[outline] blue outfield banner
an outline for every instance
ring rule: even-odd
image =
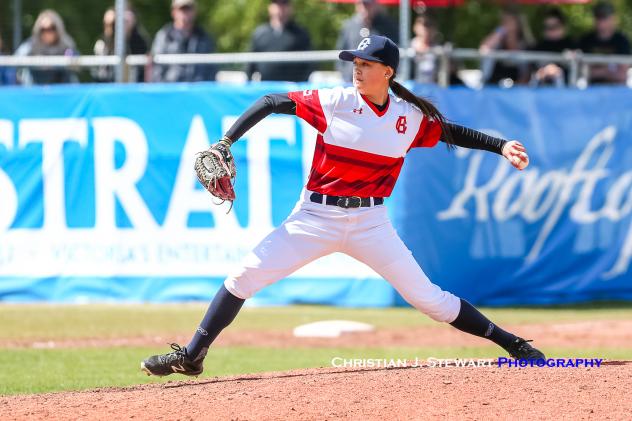
[[[233,146],[238,168],[235,206],[229,214],[227,205],[216,206],[197,182],[192,167],[194,155],[221,136],[247,106],[265,93],[303,89],[296,84],[216,85],[211,83],[190,85],[68,86],[29,89],[11,88],[0,90],[0,301],[163,301],[209,299],[232,267],[293,209],[309,172],[316,131],[293,116],[275,115],[264,120]],[[515,170],[497,154],[458,148],[450,153],[442,143],[432,149],[414,149],[409,153],[397,186],[387,205],[397,230],[432,281],[477,304],[496,305],[533,304],[632,299],[632,273],[629,269],[632,252],[632,91],[626,88],[595,88],[587,90],[522,89],[477,91],[416,86],[415,91],[434,100],[452,121],[510,139],[520,139],[530,152],[531,164],[524,172]],[[389,306],[403,303],[395,291],[369,268],[342,254],[333,254],[308,265],[291,276],[259,292],[250,302],[257,304],[317,303],[353,306]]]

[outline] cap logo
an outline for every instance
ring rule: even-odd
[[[364,38],[359,44],[357,48],[357,50],[363,50],[367,48],[370,44],[371,43],[371,39],[369,38]]]

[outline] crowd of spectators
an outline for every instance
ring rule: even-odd
[[[524,17],[514,9],[505,9],[502,14],[500,25],[484,39],[480,46],[480,51],[484,53],[493,50],[553,52],[557,53],[579,51],[584,53],[609,55],[613,54],[622,55],[630,55],[630,43],[626,36],[617,29],[618,21],[615,10],[611,3],[600,1],[593,6],[593,29],[576,40],[572,39],[567,32],[567,19],[559,8],[551,8],[545,13],[542,24],[543,32],[536,43]],[[525,84],[525,83],[562,86],[568,82],[569,70],[564,64],[542,62],[536,67],[510,61],[485,59],[482,64],[483,78],[486,84]],[[593,64],[588,67],[587,82],[591,84],[605,84],[626,83],[628,66],[621,64],[604,65],[600,64]]]
[[[570,68],[562,62],[530,62],[493,58],[487,54],[493,51],[521,52],[526,51],[564,53],[562,52],[630,55],[629,39],[619,30],[616,11],[610,2],[600,1],[593,6],[593,29],[578,39],[572,39],[567,33],[567,18],[559,8],[551,7],[544,14],[541,23],[542,33],[535,39],[524,16],[515,8],[502,9],[497,27],[481,41],[479,49],[483,56],[480,67],[482,83],[492,85],[511,86],[519,84],[564,86],[569,83]],[[143,28],[134,9],[128,5],[124,15],[126,54],[194,54],[215,52],[215,41],[197,22],[197,0],[171,0],[171,20],[155,34],[153,41]],[[306,51],[312,48],[309,32],[295,21],[291,0],[270,0],[268,7],[268,21],[255,28],[250,41],[250,52]],[[398,24],[376,0],[355,0],[355,14],[343,23],[336,44],[336,49],[354,49],[364,37],[374,34],[384,35],[398,42]],[[18,47],[14,54],[18,56],[73,56],[78,54],[75,42],[67,32],[62,18],[54,10],[44,10],[37,17],[29,38]],[[413,23],[411,45],[416,55],[409,78],[424,83],[437,83],[440,57],[433,48],[443,45],[445,40],[435,20],[428,13],[416,17]],[[191,82],[215,80],[218,69],[214,64],[165,64],[155,63],[151,63],[145,67],[131,67],[126,79],[133,82]],[[74,83],[80,81],[74,68],[41,66],[20,68],[0,67],[0,85]],[[248,79],[256,80],[306,81],[315,67],[309,63],[264,62],[247,64],[245,71]],[[629,66],[621,64],[591,64],[587,69],[587,82],[591,84],[607,84],[626,83]],[[109,56],[115,53],[115,33],[116,11],[110,7],[103,16],[103,32],[94,44],[93,53],[98,56]],[[116,80],[113,66],[99,66],[90,70],[92,81],[106,83]],[[338,61],[336,67],[344,81],[352,81],[352,63]],[[453,60],[449,64],[450,85],[462,83],[458,76],[459,63]],[[0,55],[5,51],[0,37]]]

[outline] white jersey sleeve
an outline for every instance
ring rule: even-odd
[[[309,90],[289,92],[288,97],[296,103],[296,115],[300,118],[304,120],[321,133],[325,132],[331,121],[336,107],[342,95],[343,88],[334,88],[330,89]]]

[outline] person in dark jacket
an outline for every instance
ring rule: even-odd
[[[256,52],[303,51],[311,50],[311,44],[308,32],[297,24],[293,19],[292,7],[289,0],[271,0],[268,8],[269,22],[261,25],[254,31],[251,41],[251,51]],[[306,81],[311,70],[311,65],[306,63],[269,62],[267,63],[250,63],[247,67],[247,73],[250,80],[255,72],[259,72],[261,80],[294,81]]]
[[[544,16],[542,37],[532,49],[535,51],[561,53],[567,51],[576,49],[576,42],[567,34],[566,27],[566,17],[560,9],[556,7],[547,10]],[[537,64],[533,70],[532,77],[532,83],[536,84],[562,86],[568,82],[568,66],[557,63],[543,62]]]
[[[376,0],[356,0],[356,13],[349,19],[344,22],[336,44],[336,49],[341,50],[355,49],[362,40],[370,35],[380,35],[385,36],[397,43],[399,38],[399,34],[397,24],[381,9]],[[350,62],[336,62],[336,68],[342,73],[343,79],[347,82],[352,82],[352,76],[353,66]]]
[[[149,49],[149,45],[148,38],[137,22],[137,16],[134,10],[128,8],[125,12],[124,18],[125,28],[126,54],[146,54]],[[115,55],[115,22],[116,16],[114,8],[110,8],[105,12],[103,20],[104,28],[103,33],[94,46],[94,54],[100,56]],[[111,66],[100,66],[93,69],[92,74],[93,78],[99,82],[113,82],[115,79],[115,69]],[[142,82],[145,80],[144,75],[144,69],[141,67],[135,67],[131,73],[129,79],[132,82]]]
[[[172,6],[171,11],[173,22],[166,25],[157,33],[152,48],[152,54],[197,54],[212,53],[215,49],[213,40],[204,30],[195,23],[196,15],[196,5],[195,0],[172,0]],[[217,71],[214,65],[197,64],[175,65],[153,64],[152,78],[153,82],[189,82],[214,80]]]
[[[618,21],[613,4],[606,2],[599,2],[593,7],[594,25],[594,30],[588,33],[581,38],[579,47],[584,53],[601,54],[606,54],[629,55],[631,51],[629,39],[621,32],[617,30]],[[622,84],[626,83],[627,77],[628,65],[622,64],[592,64],[589,68],[589,84]]]
[[[495,30],[485,37],[479,47],[479,51],[483,54],[493,51],[512,51],[516,52],[528,50],[532,44],[532,35],[526,17],[515,7],[509,6],[502,10],[500,17],[500,23]],[[528,82],[529,78],[529,66],[525,63],[517,63],[510,60],[497,60],[487,57],[481,61],[481,69],[483,73],[483,79],[486,84],[499,85],[507,87]]]

